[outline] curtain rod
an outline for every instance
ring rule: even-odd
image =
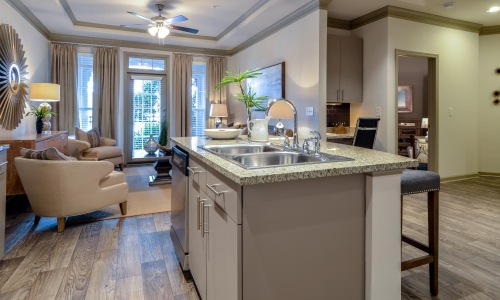
[[[54,41],[49,42],[52,44],[66,44],[80,46],[102,47],[116,48],[120,48],[119,47],[106,45],[86,44],[82,43],[66,42]]]

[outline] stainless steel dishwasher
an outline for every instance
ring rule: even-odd
[[[6,190],[7,156],[7,150],[9,149],[9,145],[0,145],[0,260],[4,254],[5,232],[5,227],[6,205]]]
[[[188,153],[177,146],[172,147],[172,174],[171,197],[171,225],[170,235],[175,248],[176,254],[181,266],[184,271],[189,270],[189,264],[188,260],[189,254],[188,236],[189,210],[189,203],[188,199],[189,195],[188,186],[189,181],[187,168],[189,161]]]

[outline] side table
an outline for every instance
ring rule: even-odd
[[[158,157],[159,159],[155,162],[153,166],[157,173],[157,175],[152,175],[148,178],[150,179],[149,184],[150,186],[154,185],[169,184],[172,180],[170,172],[172,168],[172,166],[169,160],[173,152],[169,149],[164,152],[162,151],[158,151]]]

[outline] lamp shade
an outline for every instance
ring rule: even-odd
[[[428,128],[428,118],[422,118],[421,127],[421,128],[426,129]]]
[[[47,83],[32,83],[30,86],[30,100],[35,101],[59,101],[60,99],[60,86],[59,84]]]
[[[211,104],[210,113],[210,117],[227,117],[228,115],[227,107],[226,104],[222,104],[216,103],[215,104]]]
[[[275,119],[292,119],[294,118],[294,114],[292,109],[290,105],[287,103],[283,101],[277,101],[275,102],[270,104],[270,107],[268,112],[268,116],[270,116]]]

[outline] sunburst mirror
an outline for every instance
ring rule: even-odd
[[[26,60],[20,38],[14,29],[10,26],[6,24],[1,24],[0,27],[0,125],[5,129],[12,130],[18,127],[23,117],[27,98],[28,88],[26,76],[28,74],[27,69]]]

